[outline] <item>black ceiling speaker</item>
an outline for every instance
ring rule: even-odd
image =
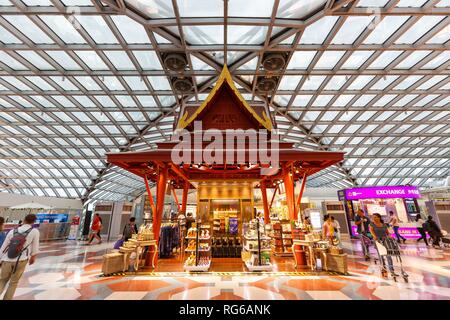
[[[164,59],[164,63],[165,67],[172,71],[174,71],[179,72],[184,70],[187,65],[187,61],[185,55],[180,53],[172,53],[167,55]]]
[[[193,86],[192,82],[188,79],[184,78],[180,79],[178,79],[174,80],[173,85],[174,89],[178,92],[183,93],[191,92]]]
[[[274,78],[263,78],[259,80],[257,86],[257,90],[261,92],[271,92],[275,90],[277,83],[276,79]]]
[[[278,53],[273,53],[266,55],[264,59],[262,64],[265,70],[269,72],[281,71],[285,65],[286,61],[284,56],[282,54]]]

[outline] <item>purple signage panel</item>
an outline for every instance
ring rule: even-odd
[[[371,187],[359,188],[345,189],[345,198],[348,200],[371,199],[384,198],[420,198],[420,193],[418,188],[413,186],[382,186],[378,187]]]

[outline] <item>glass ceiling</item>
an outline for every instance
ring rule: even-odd
[[[103,8],[99,8],[99,2],[90,0],[16,1],[0,1],[0,191],[41,196],[51,196],[100,200],[117,200],[134,196],[145,190],[142,179],[105,163],[105,153],[155,148],[155,143],[168,140],[181,104],[198,105],[205,99],[225,63],[229,65],[238,88],[251,104],[257,105],[268,99],[275,120],[285,140],[304,150],[345,151],[345,162],[313,175],[308,181],[309,187],[332,186],[339,188],[360,185],[410,184],[424,186],[449,175],[450,167],[450,54],[449,1],[422,0],[380,1],[365,0],[341,1],[325,12],[326,0],[230,0],[225,8],[223,0],[125,0],[126,10],[116,7],[116,1],[102,0]],[[189,64],[185,75],[192,78],[194,89],[192,94],[181,96],[173,93],[171,82],[173,74],[162,65],[162,52],[185,51]],[[255,81],[266,75],[261,67],[262,57],[269,52],[284,52],[288,59],[287,67],[273,76],[279,81],[276,92],[266,97],[255,91]]]

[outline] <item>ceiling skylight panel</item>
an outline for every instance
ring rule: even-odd
[[[106,70],[110,69],[108,67],[103,61],[98,54],[94,51],[85,51],[79,50],[81,51],[75,51],[75,54],[92,70]]]
[[[66,6],[93,6],[93,4],[91,0],[59,0]]]
[[[150,83],[154,90],[171,90],[171,87],[166,77],[164,76],[152,76],[150,77],[146,77],[149,79]]]
[[[119,80],[114,76],[106,76],[102,78],[100,78],[100,81],[102,81],[108,89],[109,90],[114,91],[118,91],[125,90],[125,89]]]
[[[86,90],[91,91],[100,91],[102,90],[100,86],[94,81],[94,79],[89,76],[76,76],[74,77]]]
[[[450,51],[446,50],[423,66],[422,65],[421,69],[435,69],[439,67],[443,64],[450,60]]]
[[[335,95],[318,95],[317,97],[312,104],[312,106],[317,107],[322,107],[326,106],[329,102],[334,96]]]
[[[206,1],[202,0],[177,0],[177,3],[180,17],[223,17],[224,13],[223,11],[224,7],[222,0],[210,0]],[[228,8],[228,12],[229,16],[233,16],[230,11],[236,10],[245,16],[248,10],[243,10],[245,5],[245,9],[249,9],[248,5],[252,6],[252,4],[247,1],[243,2],[235,1],[229,1]],[[262,6],[256,6],[253,4],[254,7],[259,8]],[[253,12],[249,15],[252,16]]]
[[[400,0],[396,6],[399,7],[412,7],[419,8],[423,6],[428,0]]]
[[[123,78],[131,89],[132,90],[148,90],[148,89],[145,83],[141,77],[131,76],[124,76]]]
[[[302,107],[307,106],[309,102],[313,96],[311,95],[297,95],[294,100],[292,104],[292,107]]]
[[[358,76],[347,88],[349,90],[360,90],[364,88],[375,76],[367,75],[360,75],[362,76]]]
[[[9,55],[4,51],[0,51],[0,63],[2,63],[8,67],[14,70],[28,70],[28,68],[18,61]]]
[[[356,111],[346,111],[346,112],[342,114],[342,115],[339,119],[339,121],[350,121],[356,116],[358,112]]]
[[[114,101],[107,95],[95,95],[94,97],[103,107],[108,108],[115,108],[117,107]]]
[[[399,55],[403,53],[403,51],[384,51],[378,58],[369,65],[368,69],[383,69],[386,67],[396,59]]]
[[[295,90],[299,82],[302,78],[302,76],[294,76],[286,75],[288,76],[283,76],[280,82],[279,89],[280,90]]]
[[[384,76],[375,83],[371,88],[371,90],[383,90],[387,87],[399,77],[400,76]]]
[[[68,79],[64,77],[58,76],[50,76],[50,79],[54,82],[65,91],[79,91],[79,89]]]
[[[104,51],[105,54],[109,60],[114,66],[117,70],[135,70],[135,68],[131,60],[125,51]]]
[[[325,80],[326,76],[309,76],[302,86],[301,89],[302,90],[316,90],[320,87],[324,80]]]
[[[437,75],[439,76],[434,76],[430,79],[422,84],[418,87],[417,86],[417,90],[427,90],[434,86],[448,77],[444,75]]]
[[[43,58],[35,52],[34,51],[24,50],[15,51],[29,62],[34,65],[37,69],[42,70],[54,70],[54,67],[50,64]]]
[[[361,95],[358,100],[356,100],[353,104],[353,106],[357,106],[361,107],[365,106],[370,103],[370,101],[377,95],[369,94],[364,94],[366,95]]]
[[[74,27],[74,24],[70,23],[64,16],[54,15],[42,15],[38,17],[65,43],[68,44],[83,44],[87,42],[84,39]]]
[[[450,38],[450,26],[448,25],[443,28],[429,40],[425,42],[427,43],[425,44],[442,44],[447,42]]]
[[[19,31],[27,37],[33,42],[37,44],[50,44],[54,43],[53,40],[44,33],[32,20],[25,16],[19,15],[3,15],[4,18],[10,23]]]
[[[365,44],[382,44],[392,36],[410,17],[408,16],[386,16],[374,29],[369,35],[363,42]]]
[[[405,95],[405,96],[393,104],[393,106],[401,106],[401,107],[405,106],[410,102],[416,98],[417,98],[418,95]]]
[[[144,28],[141,24],[130,18],[124,15],[120,15],[116,16],[111,16],[114,23],[118,29],[121,35],[128,44],[150,44],[149,38]],[[158,36],[155,32],[155,37],[159,38]]]
[[[433,51],[429,50],[419,50],[413,52],[394,67],[396,69],[410,69],[420,61],[430,54]]]
[[[279,4],[278,9],[276,16],[280,18],[291,19],[301,19],[306,17],[315,12],[324,6],[327,1],[325,0],[304,0],[300,1],[296,0],[281,0]]]
[[[344,95],[339,95],[337,99],[334,101],[332,105],[334,106],[341,107],[345,107],[354,97],[354,95],[348,95],[342,94]]]
[[[433,100],[437,98],[440,95],[433,94],[435,95],[426,95],[425,97],[418,101],[414,103],[414,106],[421,106],[421,107],[429,103]]]
[[[125,0],[125,3],[130,5],[150,18],[175,18],[175,15],[173,11],[173,6],[171,0],[151,0],[153,1],[145,0]]]
[[[236,26],[232,25],[228,25],[228,30],[227,37],[228,43],[233,44],[242,44],[246,45],[255,44],[259,44],[263,43],[266,37],[268,28],[264,26],[241,26],[243,25]]]
[[[446,17],[444,16],[422,16],[416,23],[400,36],[401,37],[394,42],[397,44],[410,44],[414,43],[418,40],[434,27],[438,23]]]
[[[331,77],[331,78],[327,84],[324,88],[324,90],[331,90],[336,91],[341,89],[343,85],[347,82],[347,78],[348,77],[339,75],[340,76],[335,76]]]
[[[21,81],[16,78],[17,77],[9,76],[1,76],[0,79],[2,79],[4,80],[16,88],[21,91],[31,90],[31,88],[30,88]]]
[[[345,51],[324,51],[320,58],[314,67],[314,69],[324,69],[329,70],[334,68],[341,58],[345,53]]]
[[[76,18],[81,25],[87,32],[96,44],[114,44],[118,43],[118,41],[111,30],[108,26],[105,21],[101,16],[87,15],[77,15]]]
[[[76,63],[66,52],[62,51],[57,51],[49,50],[45,52],[63,68],[63,69],[68,70],[82,70],[81,66]]]
[[[413,85],[418,81],[424,77],[425,76],[414,75],[416,76],[409,76],[407,77],[401,82],[392,89],[394,90],[405,90],[412,86]]]
[[[40,77],[36,76],[29,76],[28,75],[27,80],[31,82],[35,85],[40,89],[44,91],[48,91],[55,90],[52,86]]]
[[[191,44],[203,45],[212,44],[223,44],[224,40],[224,25],[213,25],[208,26],[203,25],[201,26],[183,26],[184,35],[187,42]],[[232,40],[237,40],[240,35],[234,35],[235,38]]]
[[[145,70],[163,70],[163,69],[157,55],[154,51],[133,51],[133,53],[142,69]]]
[[[15,36],[4,28],[5,27],[0,26],[0,42],[7,44],[19,44],[23,42],[20,40]]]
[[[317,52],[315,51],[298,51],[294,52],[290,61],[287,68],[289,70],[295,70],[297,69],[302,70],[306,70],[315,56]]]
[[[375,51],[354,51],[350,57],[345,61],[341,68],[342,69],[348,69],[352,70],[360,68],[362,64],[366,62],[374,52]]]
[[[397,95],[387,94],[389,95],[384,95],[373,104],[375,106],[380,106],[384,107],[385,106],[395,98],[397,97]]]
[[[228,7],[228,16],[233,17],[269,17],[272,15],[272,11],[274,6],[274,0],[248,0],[244,1],[238,0],[229,0]],[[216,6],[223,7],[223,3],[219,1],[216,2],[221,3]]]
[[[306,28],[300,40],[300,44],[323,44],[323,43],[327,37],[337,21],[339,17],[333,16],[327,16],[315,22],[307,27]]]
[[[333,44],[353,44],[356,40],[372,21],[375,18],[372,16],[359,17],[355,17],[349,16],[339,30],[336,35],[331,42]]]
[[[383,7],[390,1],[388,0],[359,0],[356,6],[359,7]]]

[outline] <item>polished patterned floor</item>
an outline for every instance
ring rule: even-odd
[[[423,244],[418,245],[414,243],[402,245],[403,264],[409,275],[409,283],[404,283],[402,279],[395,283],[392,279],[385,280],[380,277],[379,267],[372,262],[365,262],[361,256],[359,244],[355,242],[345,242],[344,247],[349,256],[349,276],[315,274],[306,272],[297,274],[288,272],[292,267],[293,262],[289,259],[278,260],[280,274],[252,274],[240,272],[215,272],[198,275],[189,275],[171,268],[177,265],[175,259],[164,261],[160,264],[159,272],[139,276],[111,277],[100,277],[102,256],[113,245],[108,243],[86,247],[73,241],[46,243],[42,244],[37,263],[28,267],[17,289],[15,299],[34,299],[38,300],[59,299],[105,300],[124,299],[140,300],[145,299],[255,299],[300,299],[305,300],[318,299],[353,300],[368,299],[372,300],[387,299],[423,300],[430,299],[450,300],[450,250],[429,249]],[[221,263],[223,271],[232,271]],[[175,272],[165,273],[170,270]]]

